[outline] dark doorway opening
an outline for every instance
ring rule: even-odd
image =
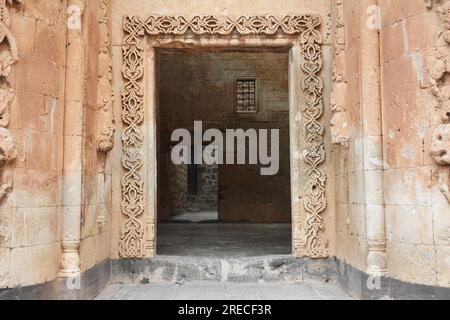
[[[160,49],[157,56],[158,94],[158,255],[229,256],[244,256],[290,254],[292,245],[291,234],[290,157],[289,118],[288,48],[266,49],[259,48],[249,49],[204,48]],[[227,129],[279,130],[279,170],[274,176],[264,176],[260,174],[261,165],[239,165],[173,164],[171,153],[177,142],[171,142],[171,135],[175,129],[184,129],[194,132],[194,121],[202,121],[203,132],[209,129],[217,129],[225,133]]]

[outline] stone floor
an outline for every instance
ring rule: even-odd
[[[179,223],[205,223],[218,222],[218,212],[216,211],[209,211],[207,212],[188,212],[178,216],[176,216],[172,218],[172,222]]]
[[[197,224],[173,223],[171,224],[162,224],[158,225],[158,255],[180,256],[203,257],[245,257],[275,255],[287,255],[291,254],[291,224],[221,224],[213,223]]]
[[[190,283],[185,285],[169,284],[127,285],[116,284],[110,286],[95,299],[100,300],[195,300],[199,301],[204,300],[351,300],[351,297],[335,286],[318,284],[289,284],[285,283],[263,284],[214,283]]]
[[[207,223],[180,223],[158,224],[158,258],[147,268],[150,273],[146,276],[150,284],[141,284],[140,277],[130,284],[112,284],[96,298],[100,300],[344,300],[352,298],[335,286],[317,282],[301,282],[293,281],[282,272],[294,273],[301,276],[303,268],[294,260],[290,262],[291,246],[291,224],[229,224]],[[173,270],[178,270],[186,281],[173,281],[177,278]],[[193,280],[214,278],[214,270],[220,273],[215,281]],[[201,214],[199,217],[184,217],[189,219],[204,218]],[[229,280],[222,280],[226,270],[230,273],[224,277]],[[160,276],[165,273],[169,275],[167,279]],[[260,278],[272,281],[261,282]],[[223,266],[225,262],[227,267],[224,272]],[[213,268],[218,264],[223,268]],[[279,267],[270,269],[275,265]]]

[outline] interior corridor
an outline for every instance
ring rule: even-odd
[[[187,48],[183,49],[159,49],[157,60],[158,80],[158,203],[157,254],[161,256],[206,257],[248,257],[278,255],[288,255],[292,253],[289,114],[288,48],[265,49]],[[215,164],[197,163],[194,156],[195,150],[205,151],[209,143],[203,140],[201,146],[194,143],[197,122],[202,124],[201,136],[207,129],[216,129],[224,134],[229,129],[254,130],[259,135],[262,130],[268,130],[270,136],[274,129],[279,131],[279,170],[273,175],[261,175],[262,164],[249,164],[250,148],[261,151],[260,135],[256,141],[247,136],[245,141],[246,155],[246,164]],[[187,130],[191,135],[190,153],[187,157],[191,163],[175,164],[172,156],[179,143],[172,140],[172,133],[177,129]],[[238,140],[234,140],[235,150],[230,152],[228,143],[224,143],[225,155],[232,153],[237,160]]]

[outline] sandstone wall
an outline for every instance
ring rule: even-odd
[[[52,280],[58,276],[60,245],[60,218],[59,211],[61,188],[63,141],[65,38],[65,4],[58,0],[49,1],[28,1],[23,5],[15,5],[10,9],[11,31],[17,42],[20,59],[12,68],[11,74],[7,77],[16,96],[10,108],[11,116],[9,127],[17,148],[17,158],[2,174],[2,183],[7,182],[13,187],[0,204],[0,288],[31,285]],[[2,56],[6,49],[2,47]]]
[[[411,1],[380,1],[382,16],[381,40],[383,117],[385,168],[384,180],[389,267],[389,272],[393,277],[409,282],[450,287],[450,208],[448,200],[440,189],[444,184],[448,184],[448,167],[439,167],[431,155],[433,133],[438,125],[442,124],[441,114],[443,110],[432,94],[430,79],[434,77],[432,68],[435,49],[442,53],[446,60],[450,57],[449,44],[444,41],[441,32],[446,28],[440,21],[435,10],[444,5],[448,5],[448,1],[437,3],[430,9],[426,8],[424,1],[417,0]],[[447,79],[443,78],[442,85],[447,87]]]
[[[447,86],[444,61],[442,70],[442,61],[448,58],[449,48],[442,35],[444,27],[435,10],[449,2],[435,3],[434,8],[428,8],[425,1],[379,0],[381,76],[378,82],[373,84],[373,89],[380,82],[382,119],[367,119],[363,112],[366,99],[360,89],[368,85],[360,78],[363,72],[362,59],[371,49],[361,43],[361,33],[368,19],[378,12],[373,7],[361,6],[361,2],[349,0],[342,1],[336,0],[334,13],[340,14],[333,26],[334,40],[333,101],[333,141],[341,146],[335,146],[333,154],[336,172],[337,230],[337,257],[361,270],[365,270],[369,267],[366,259],[368,254],[367,221],[368,210],[367,201],[371,196],[367,189],[366,179],[370,178],[365,169],[368,157],[374,161],[380,157],[372,157],[371,144],[364,136],[364,126],[381,120],[383,155],[383,184],[388,274],[401,281],[449,287],[449,223],[448,182],[448,167],[438,165],[431,155],[436,136],[436,129],[445,120],[446,96],[442,89]],[[433,79],[437,80],[438,88],[433,86]]]
[[[98,100],[111,94],[111,90],[102,79],[105,71],[103,52],[107,22],[103,22],[105,11],[112,9],[108,1],[87,1],[86,11],[80,17],[80,26],[85,39],[86,54],[74,68],[83,72],[80,83],[69,79],[82,90],[81,109],[75,109],[75,91],[66,96],[66,82],[67,70],[74,69],[73,65],[66,68],[66,49],[74,44],[67,42],[67,2],[58,0],[43,1],[25,1],[20,5],[13,1],[13,7],[8,6],[10,13],[10,30],[17,44],[20,61],[12,65],[10,74],[2,80],[2,95],[7,80],[15,96],[10,106],[10,119],[8,127],[14,140],[17,151],[16,159],[0,169],[1,193],[0,210],[0,288],[35,285],[55,280],[59,274],[61,263],[61,253],[64,220],[63,215],[64,191],[71,196],[82,193],[82,225],[77,227],[82,231],[81,256],[81,269],[85,271],[108,257],[110,240],[109,229],[103,221],[109,222],[111,167],[104,153],[99,152],[102,128],[111,119],[102,112]],[[82,172],[82,184],[64,184],[64,176],[73,171]],[[7,43],[2,43],[2,56],[6,57]],[[2,67],[2,77],[5,72],[6,62]],[[3,123],[5,110],[0,110]],[[100,219],[104,213],[106,219]]]
[[[86,271],[109,257],[117,258],[121,224],[122,121],[118,121],[115,136],[112,116],[111,77],[109,54],[113,53],[114,89],[118,98],[122,88],[122,19],[124,15],[166,14],[191,16],[199,14],[227,15],[231,16],[300,13],[318,13],[323,17],[324,61],[325,137],[328,209],[324,216],[331,257],[335,255],[335,231],[337,247],[335,256],[361,270],[367,270],[369,252],[380,247],[386,251],[389,276],[408,282],[450,287],[450,228],[448,150],[449,55],[450,1],[398,0],[379,0],[380,17],[380,78],[372,82],[379,71],[377,61],[367,64],[367,52],[374,52],[364,27],[367,18],[379,11],[366,12],[376,0],[289,0],[279,3],[272,1],[201,1],[93,0],[76,2],[86,4],[82,18],[81,44],[84,49],[77,63],[67,65],[66,56],[75,43],[67,43],[66,12],[68,1],[52,0],[30,0],[21,5],[16,1],[7,1],[9,16],[2,14],[2,28],[9,28],[16,42],[1,42],[0,133],[2,152],[0,156],[0,288],[32,285],[57,279],[65,240],[67,252],[80,241],[81,262],[77,266]],[[383,182],[383,202],[374,204],[384,210],[382,225],[386,232],[387,245],[381,231],[379,244],[373,241],[374,224],[380,225],[379,217],[372,213],[371,178],[375,183]],[[366,108],[374,103],[380,93],[380,117]],[[121,119],[121,98],[114,101],[115,119]],[[16,60],[10,46],[17,43],[20,60]],[[371,148],[378,142],[382,145],[383,157]],[[372,124],[380,124],[380,132],[371,132]],[[111,50],[108,31],[110,23],[112,28]],[[76,80],[65,81],[68,74],[75,76]],[[380,91],[370,95],[370,87]],[[371,173],[379,173],[381,167],[382,174],[374,178]],[[82,222],[70,225],[72,218]],[[231,115],[226,121],[236,122]],[[69,233],[62,230],[69,224]],[[114,141],[116,147],[109,156]]]
[[[333,77],[335,102],[340,113],[340,126],[333,129],[338,132],[336,142],[343,145],[333,148],[333,156],[336,184],[336,229],[337,257],[341,260],[346,262],[361,270],[365,270],[367,254],[366,245],[365,209],[363,149],[361,101],[361,83],[360,72],[361,64],[360,60],[361,48],[359,27],[361,13],[358,1],[342,1],[340,6],[335,5],[339,2],[334,2],[333,15],[334,13],[333,38],[334,54],[333,63]]]
[[[84,16],[86,40],[86,62],[85,99],[83,115],[83,138],[81,147],[83,160],[82,223],[81,245],[80,250],[82,271],[88,270],[104,260],[109,258],[110,252],[111,193],[111,181],[112,167],[107,154],[102,151],[102,131],[106,120],[102,117],[102,113],[107,110],[111,93],[107,83],[102,85],[103,78],[110,78],[111,67],[107,57],[103,56],[106,50],[110,51],[110,44],[109,35],[105,30],[105,26],[110,27],[111,7],[109,1],[96,0],[88,1]]]

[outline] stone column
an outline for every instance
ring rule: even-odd
[[[86,5],[85,0],[68,0],[68,6],[67,41],[66,62],[64,127],[64,152],[63,175],[62,214],[62,254],[60,272],[60,277],[77,277],[80,273],[80,257],[79,250],[81,234],[82,184],[82,158],[83,124],[84,87],[85,71],[85,49],[86,42],[83,32],[82,19]]]
[[[297,257],[304,256],[305,239],[302,221],[306,220],[303,210],[303,202],[301,197],[302,193],[302,173],[304,168],[301,156],[300,146],[304,144],[302,137],[301,122],[301,108],[304,104],[304,98],[302,94],[301,79],[299,74],[301,69],[301,58],[302,56],[300,43],[296,42],[289,52],[289,94],[290,108],[289,112],[290,120],[290,158],[291,176],[292,218],[292,231],[293,255]]]
[[[146,75],[147,73],[146,90],[147,95],[146,104],[146,120],[147,124],[146,128],[145,137],[146,144],[145,146],[146,158],[145,169],[147,182],[145,186],[146,190],[146,209],[144,221],[145,223],[145,247],[144,258],[154,258],[156,255],[156,231],[157,225],[156,221],[157,205],[158,202],[157,197],[157,177],[158,173],[157,168],[157,106],[156,65],[156,49],[151,46],[146,49]]]
[[[360,24],[361,58],[361,93],[362,123],[364,143],[364,163],[366,230],[368,252],[367,263],[367,273],[381,275],[387,273],[386,237],[385,216],[383,185],[383,154],[382,121],[381,87],[380,78],[380,42],[379,31],[376,25],[379,18],[378,0],[361,0],[360,6],[361,18]]]

